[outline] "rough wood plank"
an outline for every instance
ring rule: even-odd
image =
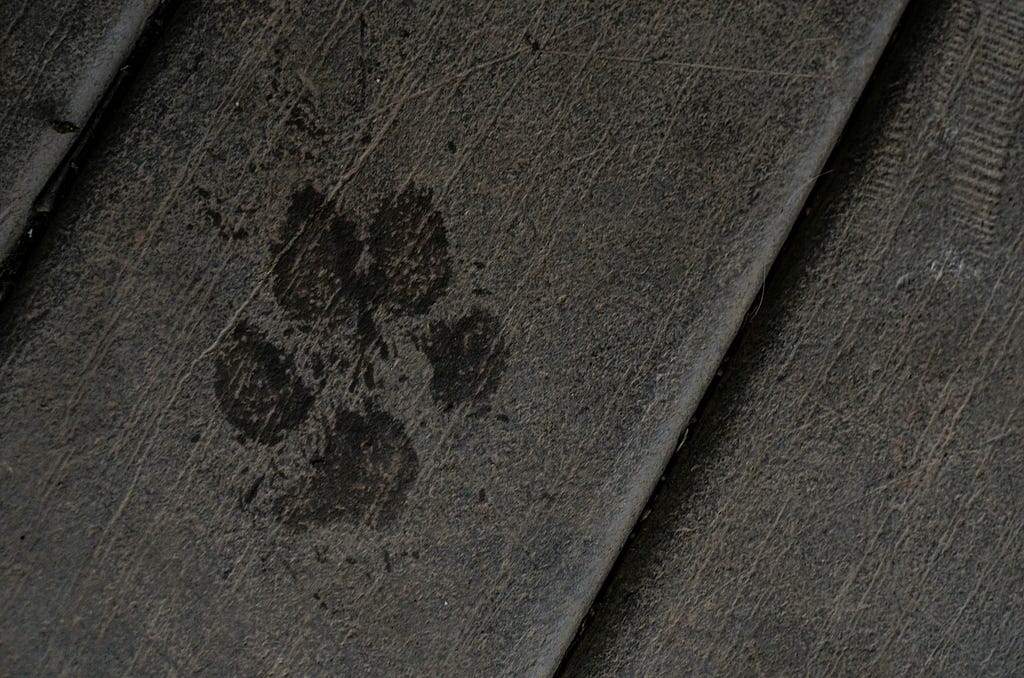
[[[625,555],[569,663],[568,675],[1019,675],[1024,664],[1024,332],[1022,321],[1024,290],[1024,6],[1016,2],[955,0],[912,8],[869,98],[833,167],[835,179],[811,202],[812,215],[794,231],[795,244],[779,260],[779,275],[733,353],[715,390]]]
[[[0,265],[8,257],[29,224],[35,202],[67,155],[135,44],[160,0],[72,0],[60,3],[13,0],[0,4]]]
[[[25,284],[2,316],[0,435],[4,473],[0,529],[7,545],[1,579],[8,612],[0,621],[5,663],[20,670],[242,672],[542,673],[557,665],[775,255],[901,10],[901,2],[735,3],[706,2],[542,5],[371,3],[362,7],[309,0],[270,4],[186,3],[45,245]]]

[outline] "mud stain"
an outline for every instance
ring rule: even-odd
[[[284,431],[299,428],[309,417],[320,390],[333,382],[319,407],[341,395],[330,388],[346,389],[344,406],[329,404],[321,431],[302,436],[316,450],[283,450],[260,476],[240,490],[240,504],[245,510],[266,511],[286,524],[309,528],[341,521],[378,528],[396,519],[419,472],[419,455],[399,420],[381,408],[376,393],[382,386],[373,369],[378,362],[391,360],[409,335],[434,368],[430,386],[439,410],[446,413],[465,401],[477,401],[492,395],[506,367],[500,320],[482,308],[450,321],[427,322],[426,316],[446,293],[453,277],[452,260],[443,214],[433,205],[433,192],[410,183],[400,190],[387,193],[361,218],[330,201],[309,184],[296,191],[270,252],[276,257],[270,289],[288,324],[287,332],[327,332],[318,340],[301,342],[316,380],[316,395],[297,376],[295,357],[271,344],[260,331],[240,323],[216,361],[216,393],[225,417],[246,438],[269,444],[281,441]],[[414,375],[399,375],[404,382]]]

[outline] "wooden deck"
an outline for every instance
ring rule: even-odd
[[[567,667],[569,676],[632,673],[678,675],[1018,675],[1024,665],[1024,533],[1024,332],[1024,130],[1021,126],[1024,77],[1024,5],[1011,2],[974,3],[959,1],[912,8],[830,165],[830,181],[815,194],[777,267],[756,315],[744,330],[699,417],[599,603]]]
[[[29,248],[33,226],[39,214],[53,210],[58,186],[67,183],[76,173],[77,165],[83,161],[83,143],[96,131],[114,92],[136,65],[131,56],[134,49],[144,50],[149,44],[143,37],[149,27],[155,34],[162,16],[159,0],[73,0],[56,3],[13,1],[0,5],[0,187],[0,273],[6,278],[7,261]],[[0,298],[7,290],[6,280],[0,280]]]
[[[87,125],[92,138],[74,162],[80,174],[41,216],[38,195],[6,213],[21,245],[0,314],[0,590],[0,663],[13,674],[176,673],[410,674],[693,673],[1020,669],[1021,442],[1021,10],[1012,2],[955,0],[910,11],[882,59],[904,2],[820,2],[809,8],[766,3],[460,5],[299,0],[240,7],[237,3],[149,3],[136,18],[162,12],[146,46],[117,53],[137,65],[114,97],[49,35],[43,63],[9,42],[20,68],[2,87],[6,117],[18,121],[40,62],[97,86],[90,117],[61,133],[50,113],[40,116],[68,151]],[[147,22],[111,38],[123,5],[81,5],[84,52],[136,44]],[[44,16],[28,6],[0,30],[20,36]],[[9,137],[4,166],[24,170],[29,142]],[[45,185],[68,161],[29,167]]]

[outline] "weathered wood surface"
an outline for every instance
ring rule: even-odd
[[[0,413],[3,663],[18,672],[159,672],[542,673],[556,666],[645,501],[807,194],[902,9],[902,2],[736,3],[711,2],[538,5],[381,3],[363,7],[310,0],[297,3],[183,3],[0,320]]]
[[[759,309],[724,368],[722,376],[627,551],[568,665],[568,675],[1020,675],[1024,662],[1024,336],[1021,323],[1024,293],[1024,4],[1013,2],[957,0],[913,6],[854,125],[857,134],[845,138],[828,187],[815,195],[807,221],[800,224]]]
[[[65,157],[119,71],[159,0],[73,0],[62,2],[38,2],[31,0],[11,0],[0,3],[0,265],[12,250],[29,223],[34,203]]]

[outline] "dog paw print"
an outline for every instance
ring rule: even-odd
[[[498,386],[506,363],[500,320],[485,308],[475,308],[455,318],[431,317],[431,311],[447,291],[454,273],[443,215],[433,205],[431,192],[409,183],[403,190],[387,195],[375,205],[369,218],[359,219],[335,207],[310,185],[296,192],[272,253],[276,260],[271,289],[286,334],[306,337],[289,350],[253,321],[240,321],[231,331],[216,356],[214,387],[221,411],[243,442],[262,451],[260,473],[240,495],[242,503],[294,525],[316,526],[340,520],[377,527],[397,517],[419,472],[420,457],[402,422],[381,404],[374,368],[411,344],[399,339],[410,336],[413,349],[421,352],[433,369],[428,385],[440,416],[462,404],[487,399]],[[289,432],[297,432],[299,445],[286,445]]]

